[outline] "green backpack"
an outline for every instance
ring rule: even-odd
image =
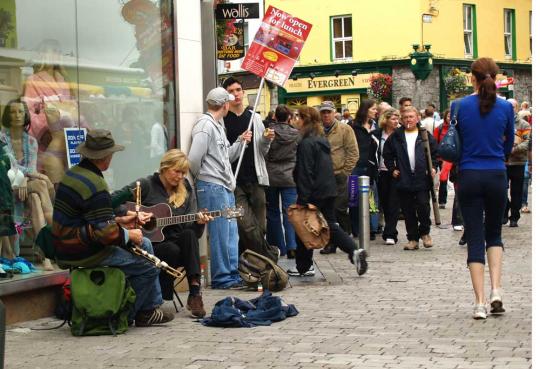
[[[128,326],[128,315],[135,301],[135,293],[121,269],[110,267],[97,267],[95,268],[81,268],[71,271],[71,296],[72,306],[71,331],[74,336],[113,335],[127,332]]]
[[[257,287],[259,283],[262,285],[263,289],[273,291],[281,291],[288,285],[288,274],[278,265],[272,260],[251,250],[247,249],[239,256],[239,262],[238,271],[241,277],[247,285],[253,288]]]

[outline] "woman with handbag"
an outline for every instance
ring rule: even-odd
[[[335,199],[337,195],[336,185],[330,153],[330,144],[324,136],[322,122],[318,111],[311,107],[304,107],[299,109],[297,118],[295,123],[301,134],[302,138],[298,146],[296,165],[293,173],[297,189],[297,204],[301,206],[314,205],[318,208],[326,220],[330,229],[330,242],[348,254],[349,260],[356,266],[356,270],[359,275],[363,275],[367,270],[366,252],[362,249],[357,249],[353,239],[347,235],[337,222],[335,214]],[[308,249],[297,234],[296,267],[287,271],[290,276],[314,276],[313,259],[313,249]]]
[[[459,161],[459,181],[458,194],[466,231],[466,239],[468,247],[468,256],[467,260],[475,296],[473,319],[487,319],[484,290],[484,277],[485,255],[487,253],[491,283],[491,292],[490,296],[491,314],[500,314],[504,312],[501,293],[501,278],[503,243],[501,237],[501,221],[505,210],[507,190],[505,158],[511,152],[514,139],[514,117],[512,105],[503,99],[497,98],[495,79],[499,69],[496,63],[490,58],[480,58],[473,63],[471,80],[475,91],[472,95],[463,98],[457,103],[452,104],[451,116],[457,120],[457,127],[461,141],[461,157]]]

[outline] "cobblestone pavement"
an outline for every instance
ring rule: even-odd
[[[293,303],[301,311],[299,315],[268,327],[232,329],[207,328],[194,321],[182,310],[168,326],[148,328],[132,328],[126,335],[74,338],[66,327],[49,331],[31,331],[23,328],[53,324],[52,319],[44,319],[9,328],[6,340],[6,368],[30,368],[219,368],[240,369],[273,368],[277,369],[302,368],[530,368],[532,355],[531,340],[531,214],[524,214],[517,228],[503,227],[503,236],[506,243],[503,274],[504,300],[507,312],[504,316],[480,321],[472,320],[473,293],[466,264],[466,249],[457,245],[461,233],[450,229],[433,229],[434,248],[415,251],[404,251],[404,223],[399,223],[400,239],[396,246],[384,246],[380,238],[370,244],[369,273],[359,278],[343,252],[328,256],[316,254],[317,265],[327,281],[294,283],[293,287],[279,293],[287,303]],[[208,289],[203,292],[208,312],[215,302],[230,293]],[[256,292],[230,291],[244,299],[255,297]],[[441,210],[444,223],[450,221],[451,209]]]

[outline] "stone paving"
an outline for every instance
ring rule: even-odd
[[[317,278],[312,282],[293,283],[293,287],[279,293],[287,303],[295,304],[299,311],[299,315],[268,327],[228,329],[202,327],[182,310],[168,326],[130,329],[127,335],[73,338],[66,327],[48,331],[31,331],[26,328],[47,326],[57,322],[49,318],[8,327],[6,342],[6,368],[178,368],[201,369],[211,368],[248,369],[266,368],[285,369],[338,368],[349,369],[372,368],[476,368],[532,368],[531,321],[532,282],[531,273],[531,214],[524,214],[517,228],[503,227],[503,235],[506,245],[503,268],[504,301],[507,312],[504,316],[480,321],[472,320],[473,293],[466,264],[466,249],[457,245],[461,233],[448,229],[433,228],[434,248],[415,251],[404,251],[404,223],[399,224],[400,240],[396,246],[384,246],[380,238],[370,244],[369,271],[359,278],[343,252],[327,256],[316,254],[317,266],[327,281]],[[206,289],[204,293],[206,307],[209,312],[214,303],[231,293]],[[245,299],[256,297],[256,292],[234,291],[235,295]],[[444,223],[450,221],[451,209],[441,210]]]

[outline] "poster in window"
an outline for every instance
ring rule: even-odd
[[[217,59],[226,61],[239,59],[244,57],[244,22],[234,22],[234,20],[226,20],[224,21],[218,21],[216,43],[217,41]]]

